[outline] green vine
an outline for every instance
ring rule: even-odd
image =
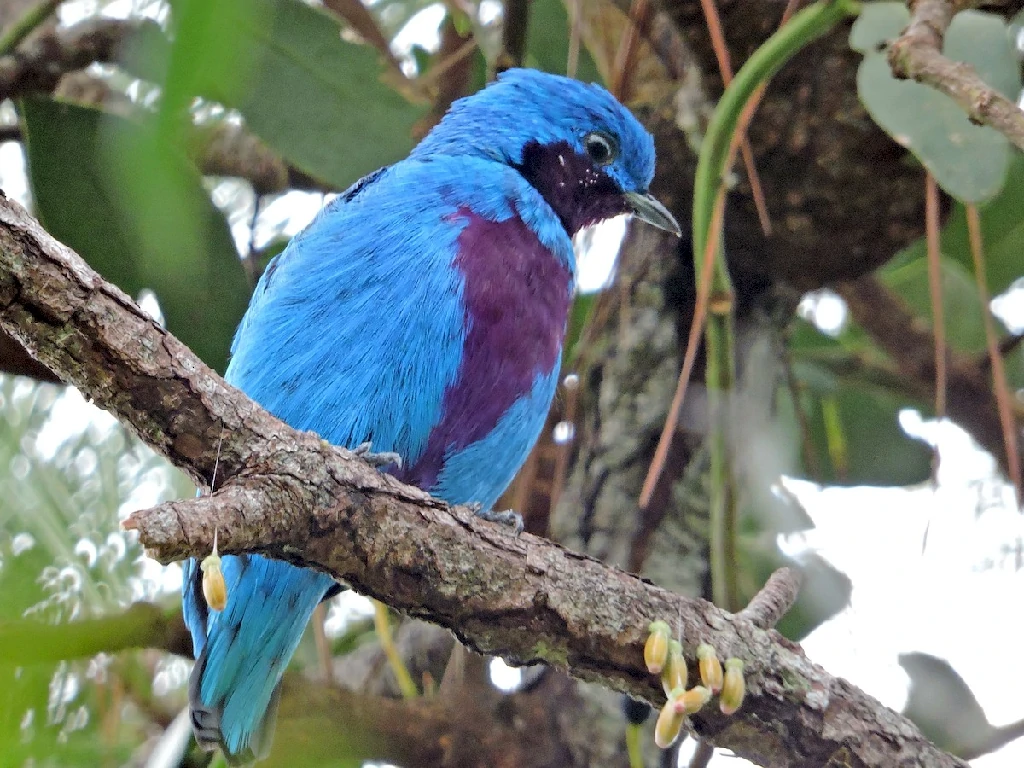
[[[798,13],[753,53],[725,91],[715,111],[702,144],[696,172],[692,220],[695,273],[698,286],[704,281],[703,260],[710,236],[716,198],[723,183],[732,140],[742,113],[754,93],[804,47],[826,34],[844,19],[859,14],[861,4],[855,0],[820,0]],[[710,564],[714,603],[730,610],[739,609],[736,550],[737,522],[735,484],[728,456],[726,393],[732,389],[735,378],[735,350],[732,310],[732,287],[725,260],[722,238],[718,235],[711,285],[706,339],[707,353],[706,380],[712,417],[711,437]]]

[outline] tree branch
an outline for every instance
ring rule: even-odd
[[[975,4],[958,0],[909,0],[911,22],[900,37],[889,46],[888,59],[894,75],[898,78],[911,79],[933,87],[951,98],[966,111],[972,122],[991,126],[1002,133],[1019,148],[1024,149],[1024,112],[1013,102],[985,83],[971,65],[952,61],[942,54],[944,38],[953,17],[958,11]]]
[[[674,595],[638,578],[529,534],[518,537],[377,472],[347,451],[329,445],[314,434],[294,431],[222,381],[181,343],[146,316],[122,291],[106,283],[68,248],[55,241],[15,202],[0,198],[0,326],[49,367],[135,430],[146,442],[200,482],[211,476],[217,458],[224,484],[215,494],[135,513],[128,522],[151,553],[163,561],[210,552],[216,530],[222,552],[258,551],[322,570],[399,609],[449,628],[468,646],[522,663],[542,661],[657,705],[665,700],[659,681],[646,673],[641,653],[649,621],[667,618],[678,627],[690,658],[699,642],[713,643],[720,655],[744,658],[748,672],[748,695],[740,714],[728,718],[709,708],[692,719],[701,738],[765,765],[825,764],[833,756],[861,766],[963,766],[961,762],[930,744],[905,719],[809,661],[795,644],[702,601]]]

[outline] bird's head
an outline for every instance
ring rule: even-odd
[[[421,143],[413,155],[448,154],[481,155],[516,168],[550,205],[571,237],[586,226],[622,214],[630,214],[678,236],[681,231],[673,216],[647,191],[654,172],[655,153],[653,139],[627,109],[602,87],[534,70],[510,69],[482,91],[456,102],[438,126]]]

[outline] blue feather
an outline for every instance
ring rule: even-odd
[[[352,448],[370,440],[374,451],[399,453],[404,463],[396,475],[454,503],[478,502],[488,510],[515,475],[542,428],[558,382],[561,346],[576,270],[571,239],[581,225],[632,210],[626,193],[645,193],[653,172],[653,142],[632,116],[601,88],[535,72],[509,71],[481,93],[460,101],[406,160],[368,176],[337,197],[265,269],[235,338],[226,379],[295,428],[315,431],[334,444]],[[184,564],[183,604],[197,659],[190,686],[193,726],[204,747],[220,746],[231,763],[259,757],[268,748],[278,683],[315,606],[338,585],[322,574],[254,555],[221,558],[229,596],[220,614],[205,605],[196,560]],[[615,152],[607,161],[588,155],[588,138],[595,132],[612,138]]]

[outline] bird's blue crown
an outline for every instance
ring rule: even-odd
[[[631,113],[601,86],[528,69],[513,69],[505,72],[481,92],[455,102],[445,117],[417,147],[412,156],[425,157],[441,154],[477,154],[517,167],[524,162],[524,153],[530,145],[566,145],[579,156],[593,155],[595,135],[609,140],[610,160],[601,168],[623,192],[646,192],[654,173],[655,150],[652,138]]]

